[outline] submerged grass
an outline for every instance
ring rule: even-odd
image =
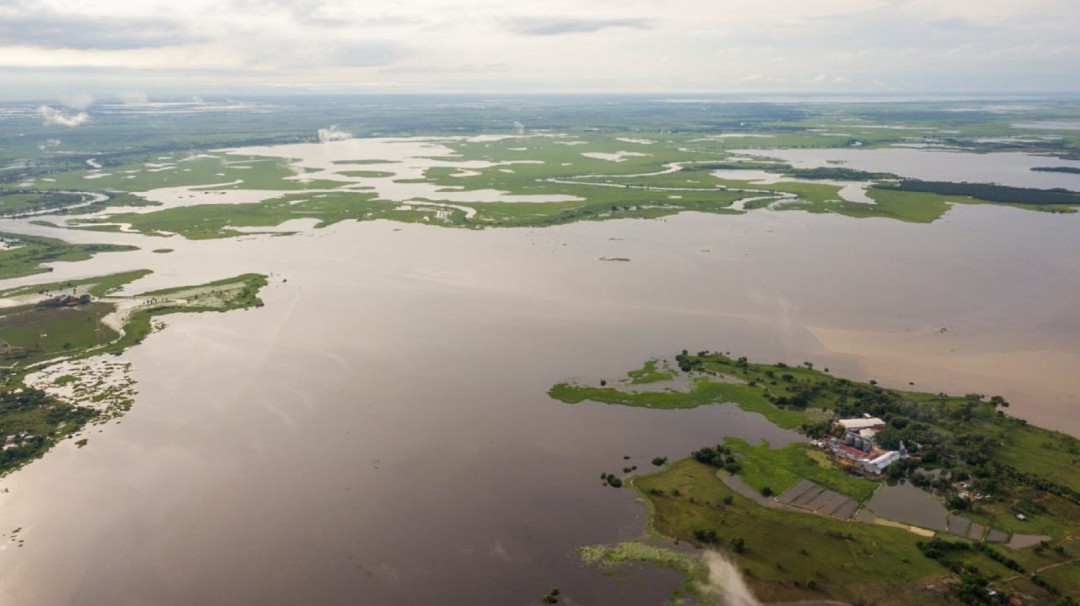
[[[692,408],[709,404],[731,402],[748,411],[760,413],[778,426],[791,429],[820,416],[811,411],[784,410],[775,406],[765,398],[764,390],[758,386],[723,381],[705,377],[698,377],[692,382],[690,391],[629,392],[612,387],[593,387],[569,383],[558,383],[547,392],[552,398],[572,404],[588,400],[610,404],[661,409],[675,409]]]
[[[664,361],[654,359],[646,362],[641,369],[632,370],[627,373],[631,384],[635,385],[646,384],[668,381],[675,379],[678,375],[678,371],[672,368]]]

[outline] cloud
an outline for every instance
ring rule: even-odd
[[[20,7],[0,13],[0,38],[4,45],[17,45],[42,48],[87,50],[92,49],[117,50],[139,49],[180,45],[197,41],[199,38],[186,34],[179,25],[162,19],[136,19],[121,17],[68,16],[46,9],[29,9]]]
[[[719,12],[711,0],[677,0],[663,5],[652,0],[553,0],[543,12],[494,0],[403,0],[383,4],[343,0],[97,0],[0,0],[0,75],[20,84],[0,90],[4,98],[53,99],[65,92],[146,90],[155,98],[202,91],[304,90],[452,92],[645,92],[652,91],[715,92],[874,88],[873,78],[881,78],[891,90],[1080,90],[1080,48],[1075,33],[1080,26],[1080,3],[1075,0],[818,0],[771,0],[767,3],[729,0]],[[834,80],[840,73],[852,82]]]
[[[341,45],[328,54],[326,58],[330,64],[341,66],[358,67],[386,66],[392,64],[408,54],[406,50],[397,44],[393,43],[371,42],[355,42]]]
[[[592,33],[612,28],[649,29],[653,27],[652,21],[647,19],[616,18],[606,19],[530,17],[523,17],[508,21],[510,29],[516,33],[537,36],[548,36],[579,33]]]
[[[321,143],[346,140],[354,137],[352,133],[341,130],[338,125],[333,125],[328,128],[320,128],[317,132],[318,138]]]
[[[41,105],[38,110],[41,115],[46,126],[56,125],[74,128],[79,126],[89,121],[90,117],[86,112],[82,111],[72,115],[66,114],[47,105]]]

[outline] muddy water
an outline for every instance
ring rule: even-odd
[[[947,532],[946,519],[949,513],[942,500],[905,481],[896,484],[880,486],[865,506],[884,519],[943,532]]]
[[[550,229],[471,232],[387,223],[344,224],[294,237],[191,242],[109,234],[118,241],[145,245],[145,251],[101,255],[83,264],[60,264],[50,280],[149,266],[158,270],[140,289],[201,282],[252,270],[274,274],[260,310],[166,318],[170,326],[128,353],[141,395],[124,419],[92,432],[83,450],[68,443],[0,483],[0,523],[26,541],[0,548],[0,604],[296,604],[536,603],[554,584],[579,603],[656,604],[673,587],[670,575],[646,573],[627,586],[577,565],[577,545],[635,538],[641,534],[645,515],[629,491],[601,487],[599,474],[660,456],[679,457],[726,434],[783,444],[794,437],[728,405],[687,411],[650,411],[586,403],[570,407],[545,397],[551,383],[573,376],[614,379],[643,360],[686,349],[720,349],[759,360],[812,361],[842,374],[904,387],[909,380],[926,389],[1001,393],[1013,401],[1013,413],[1080,434],[1073,412],[1080,382],[1031,359],[1069,360],[1080,355],[1080,222],[1076,218],[986,207],[960,207],[932,226],[787,212],[580,224]],[[147,252],[163,245],[177,250],[164,256]],[[628,257],[629,263],[602,262],[599,257]],[[983,364],[987,355],[1017,362]]]

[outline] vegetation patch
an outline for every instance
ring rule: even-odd
[[[683,603],[684,598],[692,598],[696,604],[717,604],[702,589],[708,577],[708,572],[699,554],[685,550],[679,551],[640,541],[631,541],[609,545],[592,545],[579,548],[579,555],[584,564],[597,567],[607,572],[614,572],[629,564],[648,564],[674,570],[683,575],[683,584],[673,592],[671,603]]]
[[[766,490],[773,494],[780,494],[802,479],[808,479],[820,485],[852,498],[861,503],[865,502],[879,486],[878,482],[854,475],[833,465],[827,458],[814,456],[822,453],[808,443],[792,443],[777,450],[764,443],[755,446],[739,438],[726,436],[723,444],[736,453],[738,464],[738,474],[748,485],[764,494]]]
[[[648,361],[639,369],[628,371],[627,375],[630,380],[630,384],[634,385],[649,384],[674,380],[678,375],[678,371],[670,366],[666,361],[654,359]]]
[[[118,337],[118,333],[101,320],[115,310],[112,304],[88,301],[82,304],[57,306],[27,305],[0,309],[0,365],[6,366],[31,364],[110,343]]]
[[[986,183],[963,183],[928,181],[906,179],[897,184],[879,184],[879,188],[903,191],[924,192],[950,196],[965,196],[988,202],[1042,206],[1043,205],[1080,205],[1080,194],[1063,189],[1020,188]]]
[[[137,250],[134,246],[103,244],[71,244],[58,239],[0,232],[0,280],[53,271],[43,263],[82,261],[90,258],[96,254],[106,252],[117,252]]]
[[[809,514],[765,508],[733,491],[717,478],[713,468],[689,458],[674,463],[657,473],[633,478],[632,484],[649,502],[653,512],[652,527],[662,535],[703,547],[724,549],[732,554],[747,583],[762,601],[791,601],[809,599],[835,599],[852,603],[871,598],[888,600],[891,595],[897,601],[879,601],[878,604],[947,604],[945,597],[927,593],[922,601],[909,599],[923,592],[916,581],[947,573],[940,565],[925,558],[917,548],[918,537],[897,529],[843,522]]]

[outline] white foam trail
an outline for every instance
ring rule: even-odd
[[[724,606],[761,606],[761,602],[756,599],[747,585],[737,567],[723,554],[713,551],[707,551],[703,558],[708,571],[707,583],[701,588],[706,594],[718,596]]]

